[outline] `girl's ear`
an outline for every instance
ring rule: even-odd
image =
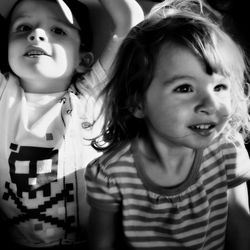
[[[87,70],[93,65],[94,61],[94,56],[92,52],[82,52],[80,56],[81,58],[80,57],[80,62],[76,69],[77,72],[80,73],[85,73],[86,71]]]
[[[138,104],[133,111],[133,115],[137,118],[140,119],[144,118],[144,114],[143,105],[142,104]]]

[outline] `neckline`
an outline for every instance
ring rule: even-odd
[[[24,92],[27,102],[34,103],[39,102],[43,103],[47,103],[53,101],[53,100],[61,98],[65,93],[65,91],[61,91],[63,92],[48,93],[44,94],[45,93],[34,93]]]
[[[140,178],[144,186],[149,190],[161,195],[172,196],[177,195],[186,190],[191,185],[196,181],[199,171],[201,163],[203,152],[203,150],[201,149],[196,150],[194,161],[188,174],[184,181],[174,186],[168,187],[159,186],[149,178],[142,167],[142,163],[139,156],[138,157],[137,148],[138,150],[137,140],[135,140],[132,144],[132,150],[135,161],[135,166],[137,170],[139,178]]]

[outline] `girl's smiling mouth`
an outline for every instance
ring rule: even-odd
[[[217,124],[212,122],[210,123],[203,123],[195,125],[192,125],[188,127],[190,129],[196,133],[198,133],[200,135],[204,136],[208,136],[214,131]]]

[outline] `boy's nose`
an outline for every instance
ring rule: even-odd
[[[42,29],[39,28],[35,29],[29,34],[27,38],[29,42],[45,41],[47,40],[47,36],[45,31]]]

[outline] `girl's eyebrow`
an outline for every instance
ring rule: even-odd
[[[180,80],[186,80],[184,79],[189,80],[194,80],[196,79],[192,76],[188,75],[175,75],[171,77],[166,79],[164,82],[167,84],[170,84]]]
[[[177,81],[182,80],[186,80],[192,82],[190,81],[194,82],[197,81],[196,77],[191,75],[179,74],[178,74],[171,76],[171,77],[164,80],[164,84],[170,85],[175,83]],[[214,74],[214,80],[218,82],[219,81],[227,81],[227,77],[224,76],[219,74]]]

